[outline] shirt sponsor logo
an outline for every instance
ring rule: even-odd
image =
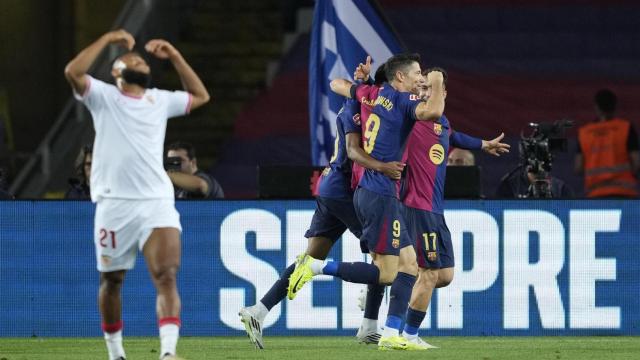
[[[435,144],[430,148],[429,153],[429,157],[432,162],[436,165],[439,165],[444,161],[445,153],[444,149],[442,145],[438,143],[439,144]]]

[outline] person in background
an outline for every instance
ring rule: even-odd
[[[224,198],[224,193],[219,183],[204,172],[198,169],[195,149],[192,144],[185,142],[175,142],[168,147],[166,168],[170,179],[174,186],[176,199],[205,199]]]
[[[447,166],[475,166],[475,156],[471,151],[463,149],[457,148],[453,148],[449,153],[447,164]]]
[[[633,198],[638,196],[638,182],[637,175],[640,168],[640,155],[637,134],[633,126],[628,120],[616,117],[617,96],[611,91],[604,88],[595,94],[595,101],[597,116],[597,121],[581,126],[578,133],[578,152],[575,158],[575,171],[584,175],[585,194],[589,197],[626,197]]]
[[[92,158],[92,145],[84,145],[82,148],[75,161],[76,177],[69,179],[69,188],[65,195],[65,199],[84,200],[90,200],[90,182]]]

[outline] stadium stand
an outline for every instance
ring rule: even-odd
[[[529,122],[552,121],[564,118],[574,119],[578,125],[593,119],[592,94],[598,88],[609,87],[619,95],[620,113],[640,126],[640,106],[632,97],[639,92],[640,70],[635,63],[640,54],[640,47],[630,45],[640,40],[634,24],[639,5],[630,1],[613,1],[604,6],[602,1],[546,1],[533,3],[520,1],[505,8],[506,1],[489,1],[482,4],[462,0],[425,2],[402,0],[380,2],[385,14],[408,49],[422,54],[425,64],[443,66],[449,70],[449,95],[446,112],[456,129],[488,138],[503,129],[511,145],[517,145],[519,135]],[[233,179],[239,174],[244,174],[245,179],[253,179],[256,165],[267,163],[306,163],[310,160],[307,97],[308,37],[303,35],[282,59],[280,70],[271,87],[259,95],[236,119],[234,137],[221,155],[219,162],[213,173],[223,184],[230,192],[230,196],[251,196],[251,192],[242,189],[254,180],[240,183]],[[489,195],[493,194],[501,176],[517,164],[518,154],[515,150],[504,161],[491,162],[482,154],[477,161],[483,168],[484,192]],[[573,153],[558,154],[553,173],[568,182],[573,189],[581,190],[581,180],[569,171]],[[574,146],[575,126],[570,135]],[[421,29],[414,24],[426,24]]]

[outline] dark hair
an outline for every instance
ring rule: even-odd
[[[384,63],[380,65],[376,71],[374,78],[374,84],[379,86],[388,81],[387,79],[386,72],[386,67],[387,69],[386,63]]]
[[[401,71],[406,72],[407,67],[415,62],[420,63],[420,55],[416,53],[403,53],[401,54],[397,54],[388,59],[386,63],[386,76],[388,81],[395,79],[396,72]]]
[[[423,75],[426,76],[427,76],[429,72],[436,71],[441,72],[443,76],[443,84],[446,88],[448,76],[447,71],[440,67],[431,67],[423,71]]]
[[[88,180],[86,174],[84,170],[84,164],[88,155],[92,155],[92,144],[87,144],[82,147],[75,161],[76,176],[84,183],[88,183],[89,179]]]
[[[594,100],[599,110],[605,113],[610,114],[615,112],[617,103],[617,98],[615,94],[611,90],[607,89],[600,89],[595,95]]]
[[[187,142],[179,141],[178,141],[169,145],[167,149],[167,153],[170,150],[185,150],[187,153],[187,157],[191,160],[193,160],[196,156],[196,154],[195,149],[193,145]]]

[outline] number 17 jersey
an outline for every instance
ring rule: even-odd
[[[373,111],[366,120],[363,135],[363,147],[365,152],[377,160],[384,162],[397,161],[401,160],[405,141],[416,120],[415,110],[419,102],[418,97],[410,93],[397,91],[386,82],[380,89],[374,105]],[[366,169],[359,185],[368,190],[386,196],[398,197],[396,185],[396,181],[390,179],[381,172]]]

